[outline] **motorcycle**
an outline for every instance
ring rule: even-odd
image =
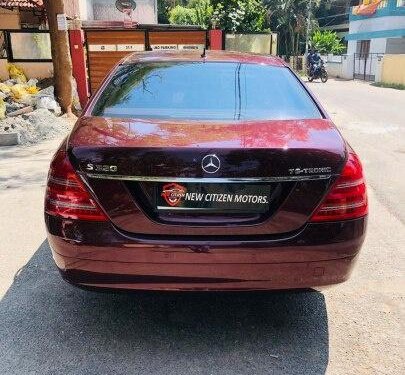
[[[308,81],[311,82],[315,79],[321,79],[322,83],[326,83],[328,79],[328,73],[326,69],[326,65],[321,59],[318,63],[314,64],[312,71],[311,70],[310,66],[307,67],[307,73]]]

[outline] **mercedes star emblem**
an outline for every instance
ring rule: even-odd
[[[202,163],[201,163],[203,171],[210,174],[216,173],[220,168],[221,162],[220,164],[220,159],[214,154],[208,154],[202,159]]]

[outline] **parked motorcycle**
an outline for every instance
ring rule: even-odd
[[[321,79],[322,83],[326,83],[328,79],[328,73],[326,69],[326,65],[321,59],[318,63],[314,64],[312,71],[311,70],[310,66],[307,67],[307,75],[309,82],[311,82],[315,79]]]

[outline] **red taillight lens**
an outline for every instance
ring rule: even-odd
[[[322,203],[317,209],[311,218],[310,222],[337,221],[358,218],[364,216],[368,213],[368,208],[366,188],[361,164],[356,154],[350,150],[346,164],[341,174]]]
[[[45,200],[45,212],[51,215],[59,216],[64,218],[93,221],[106,221],[107,217],[92,198],[86,189],[83,183],[77,175],[68,159],[66,152],[61,148],[55,156],[51,164],[48,179]]]

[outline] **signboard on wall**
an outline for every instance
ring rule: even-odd
[[[151,47],[152,50],[159,50],[163,51],[172,50],[177,50],[177,44],[152,44]]]
[[[57,14],[57,26],[59,31],[67,31],[68,29],[68,24],[66,14]]]
[[[131,52],[142,51],[146,50],[144,44],[116,44],[118,45],[110,44],[89,44],[88,48],[90,52],[103,52],[126,51]],[[151,49],[155,51],[168,51],[172,50],[193,51],[203,51],[205,44],[154,44],[156,45],[151,45]]]
[[[92,44],[88,46],[89,51],[92,52],[108,52],[117,51],[117,47],[116,45],[112,45],[106,44],[105,45],[101,44]]]
[[[187,51],[185,50],[192,51],[199,51],[204,49],[205,45],[203,44],[152,44],[151,47],[152,50],[162,51],[175,50],[182,50]]]
[[[89,44],[88,48],[90,52],[107,52],[124,51],[131,52],[140,51],[144,51],[144,44],[116,44],[118,45],[108,44],[104,45],[100,44]]]
[[[117,51],[126,51],[131,52],[140,51],[144,51],[145,49],[145,48],[144,44],[117,44],[116,47],[117,47]]]
[[[205,45],[203,44],[179,44],[178,47],[179,50],[196,51],[203,51],[205,47]]]

